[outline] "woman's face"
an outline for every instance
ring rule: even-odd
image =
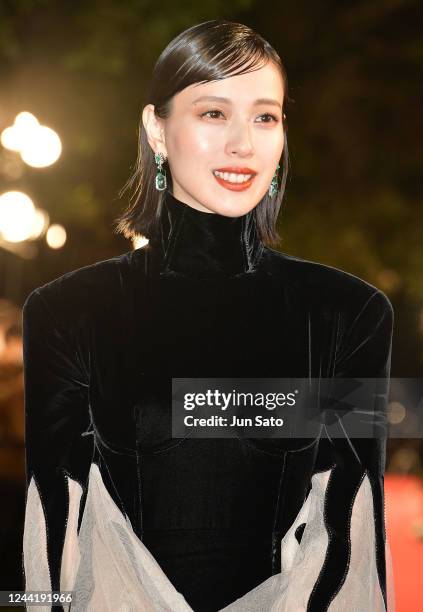
[[[199,210],[235,217],[245,214],[255,207],[267,191],[282,154],[284,143],[284,134],[282,121],[283,81],[278,69],[269,61],[266,66],[250,73],[230,77],[217,81],[189,86],[174,96],[171,114],[166,120],[162,120],[163,144],[160,149],[167,157],[173,183],[173,196]],[[215,177],[215,170],[225,173],[233,171],[237,176]],[[244,179],[249,173],[255,176],[244,185],[232,180]]]

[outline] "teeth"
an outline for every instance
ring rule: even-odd
[[[214,175],[219,177],[226,181],[234,183],[242,183],[247,181],[254,175],[250,174],[240,174],[230,173],[224,172],[224,173],[217,171],[213,171]]]

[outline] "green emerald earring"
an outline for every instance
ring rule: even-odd
[[[162,191],[166,189],[167,185],[166,175],[163,169],[163,164],[166,160],[162,153],[156,153],[154,157],[155,157],[155,161],[157,165],[157,171],[155,179],[155,185],[157,190]]]
[[[272,197],[277,194],[278,188],[278,171],[280,168],[280,167],[279,163],[272,179],[268,192],[270,197]]]

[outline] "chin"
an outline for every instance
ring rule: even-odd
[[[244,211],[244,207],[240,207],[239,205],[235,206],[230,204],[226,206],[224,205],[213,206],[213,209],[208,209],[216,214],[225,216],[230,217],[238,217],[243,215],[248,211]]]
[[[221,204],[217,207],[215,207],[215,212],[219,214],[228,216],[233,217],[237,217],[242,216],[253,210],[260,200],[254,198],[252,201],[250,198],[246,198],[243,202],[239,201],[238,203],[234,197],[234,201],[230,201],[225,204]]]

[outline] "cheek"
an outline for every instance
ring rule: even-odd
[[[260,133],[256,135],[255,146],[257,154],[268,163],[272,164],[279,159],[282,153],[284,145],[284,134],[282,130],[272,130],[272,132],[266,134]]]
[[[256,141],[256,152],[257,156],[260,160],[260,164],[263,170],[263,176],[265,180],[273,178],[274,169],[280,161],[282,155],[284,144],[284,134],[276,133],[268,136],[265,138],[258,138]]]
[[[178,129],[171,133],[168,145],[169,155],[173,153],[174,157],[178,158],[183,157],[186,161],[191,157],[193,161],[198,160],[199,155],[203,160],[209,155],[213,155],[216,151],[220,151],[221,144],[215,134],[212,135],[210,129],[205,125],[190,121],[185,122],[180,122]]]
[[[168,144],[167,142],[168,154],[172,161],[170,165],[173,177],[180,183],[185,184],[190,184],[192,189],[195,185],[200,189],[206,180],[211,168],[216,164],[216,160],[220,159],[222,149],[220,144],[210,137],[210,133],[205,129],[186,126],[185,130],[180,128]]]

